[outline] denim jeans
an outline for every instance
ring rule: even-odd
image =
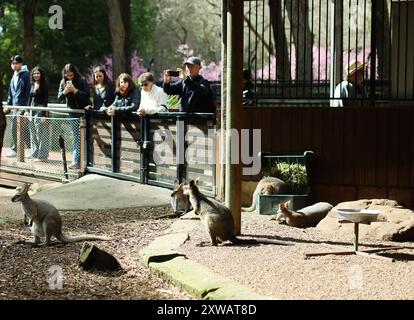
[[[35,115],[29,122],[30,135],[31,147],[31,156],[38,159],[47,160],[49,153],[49,126],[48,122],[44,119]]]
[[[79,118],[72,118],[70,121],[70,125],[72,133],[73,139],[73,163],[80,164],[80,149],[81,145],[80,140],[80,122]]]

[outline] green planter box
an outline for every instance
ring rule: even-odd
[[[258,208],[257,212],[263,215],[267,215],[276,214],[278,209],[281,202],[289,202],[289,208],[295,211],[307,206],[309,201],[310,195],[306,194],[302,195],[287,195],[280,194],[276,195],[260,195],[257,199],[256,208]]]

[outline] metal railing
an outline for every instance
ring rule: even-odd
[[[49,104],[48,108],[34,107],[6,106],[11,111],[6,116],[7,123],[1,155],[0,170],[7,173],[57,180],[64,179],[73,180],[83,175],[85,147],[84,142],[84,131],[83,110],[74,110],[66,108],[64,104]],[[67,160],[71,162],[75,147],[79,149],[81,159],[79,168],[71,169],[67,172],[65,172],[59,140],[60,135],[65,143],[66,154]],[[29,112],[27,116],[22,114],[25,111]],[[47,116],[44,116],[43,112],[47,112]]]
[[[136,181],[141,183],[170,188],[174,186],[175,181],[181,182],[185,180],[200,178],[200,188],[206,193],[214,196],[216,192],[216,169],[215,158],[216,152],[215,137],[216,133],[215,118],[213,114],[190,114],[178,112],[159,113],[155,115],[140,118],[136,114],[120,115],[110,117],[99,111],[86,112],[86,134],[87,148],[86,153],[87,171],[124,179]]]
[[[7,124],[0,166],[0,171],[29,176],[35,176],[57,180],[64,179],[67,173],[69,180],[77,179],[86,172],[95,173],[147,184],[170,188],[174,186],[175,181],[181,182],[186,180],[200,178],[200,188],[206,193],[214,196],[216,192],[216,126],[214,114],[190,114],[178,112],[161,113],[141,118],[135,114],[118,115],[111,117],[100,111],[90,111],[67,109],[64,105],[50,104],[48,108],[30,107],[9,107],[13,111],[7,115]],[[66,158],[70,161],[77,145],[81,154],[80,168],[65,172],[59,140],[60,136],[64,138],[66,151]],[[35,117],[34,112],[48,111],[49,117]],[[26,110],[33,113],[27,117],[12,112]],[[13,131],[16,130],[16,143],[14,148]],[[77,128],[79,134],[74,134],[73,128]],[[70,117],[77,113],[82,117]],[[12,122],[17,123],[13,130]],[[40,144],[36,144],[36,137]],[[39,153],[34,154],[37,149]]]

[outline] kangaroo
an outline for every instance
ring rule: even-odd
[[[259,182],[254,192],[251,206],[247,208],[242,208],[242,212],[252,212],[256,210],[257,199],[259,195],[265,195],[282,194],[288,192],[288,186],[285,182],[280,179],[273,177],[263,177]]]
[[[172,192],[170,201],[172,208],[174,212],[173,214],[168,214],[157,217],[156,219],[171,218],[176,218],[181,216],[185,214],[190,211],[191,204],[190,204],[188,195],[184,195],[184,185],[183,183],[179,184],[176,180],[175,183],[175,187]]]
[[[183,214],[184,214],[190,211],[190,205],[189,196],[184,194],[184,184],[182,183],[180,184],[176,183],[175,187],[171,194],[171,204],[175,214],[178,215],[182,209],[184,210]]]
[[[189,200],[194,210],[195,214],[199,215],[202,222],[206,230],[210,237],[212,246],[216,246],[220,242],[230,241],[234,244],[286,244],[276,240],[271,240],[239,239],[234,234],[234,221],[230,209],[214,199],[209,199],[201,193],[193,180],[189,181],[189,186],[185,188],[184,193],[189,196]]]
[[[22,210],[24,214],[29,220],[29,224],[33,237],[33,241],[21,241],[18,243],[37,245],[41,243],[41,238],[45,238],[45,245],[51,245],[50,241],[52,236],[64,243],[68,243],[89,240],[111,240],[110,238],[91,235],[86,235],[68,238],[63,235],[61,230],[62,226],[61,217],[56,207],[52,204],[43,200],[37,200],[31,199],[28,193],[31,184],[24,184],[20,189],[16,189],[16,193],[11,200],[13,202],[21,202]]]
[[[300,227],[304,228],[311,227],[315,227],[329,212],[333,207],[332,205],[326,202],[319,202],[315,204],[301,209],[296,212],[288,209],[285,203],[280,203],[278,212],[276,218],[281,223],[284,219],[288,225],[294,227]]]

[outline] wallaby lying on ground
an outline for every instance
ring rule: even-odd
[[[319,202],[315,204],[301,209],[296,212],[288,209],[285,203],[280,203],[278,212],[276,218],[277,221],[282,222],[284,219],[289,226],[306,228],[307,227],[314,227],[323,219],[324,219],[329,212],[333,207],[332,205],[326,202]]]
[[[288,186],[285,182],[280,179],[273,177],[263,177],[259,182],[254,192],[251,206],[248,208],[242,208],[242,212],[252,212],[256,210],[256,205],[257,199],[259,195],[270,195],[288,193]]]
[[[189,199],[195,213],[200,216],[200,218],[211,240],[211,245],[217,246],[218,242],[230,241],[236,244],[286,244],[276,240],[271,240],[239,239],[234,234],[234,221],[230,209],[225,206],[216,200],[207,198],[206,196],[201,193],[193,180],[191,180],[188,186],[183,193],[189,195]]]
[[[52,236],[56,237],[61,242],[66,243],[90,240],[111,240],[110,238],[91,235],[86,235],[68,238],[63,235],[61,230],[62,226],[61,217],[56,207],[47,201],[41,200],[32,200],[28,194],[30,188],[30,184],[24,184],[20,189],[16,189],[16,194],[12,199],[13,202],[21,202],[22,210],[29,220],[29,224],[34,240],[33,241],[22,241],[18,243],[21,243],[37,245],[41,243],[41,238],[45,237],[45,245],[50,245],[50,241]]]

